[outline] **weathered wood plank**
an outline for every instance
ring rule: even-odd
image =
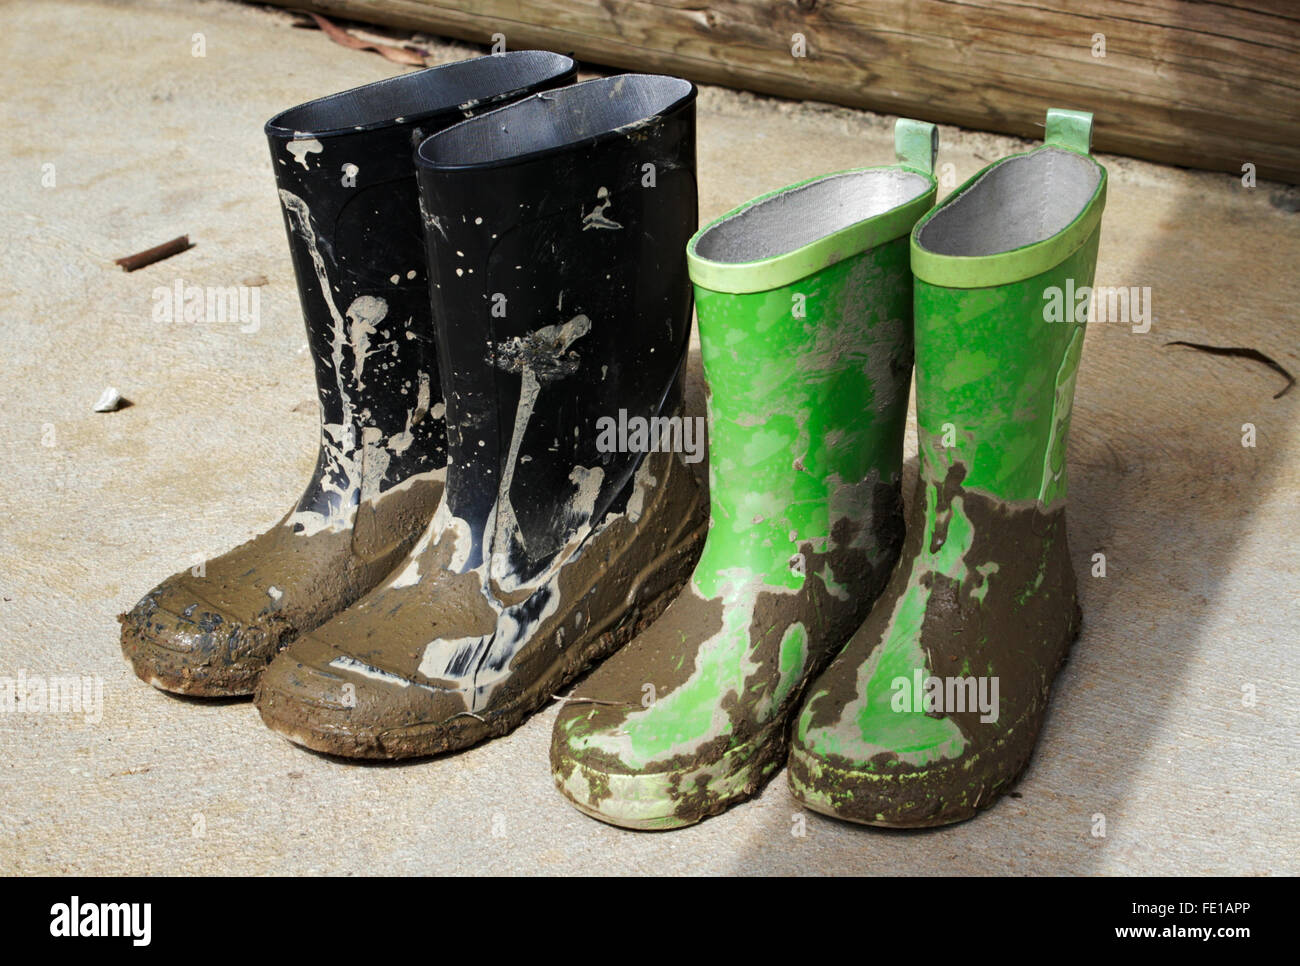
[[[1234,0],[1215,4],[1180,0],[1094,0],[1086,6],[1066,0],[627,0],[270,0],[373,23],[414,28],[486,44],[499,32],[511,48],[544,47],[573,53],[584,61],[618,68],[672,72],[695,80],[790,97],[825,101],[1022,136],[1038,136],[1047,105],[1089,109],[1097,115],[1096,146],[1101,150],[1170,163],[1237,172],[1249,161],[1260,175],[1300,183],[1300,6],[1287,0]],[[806,38],[806,57],[791,54],[794,34]],[[1097,34],[1104,35],[1105,56],[1094,55]]]

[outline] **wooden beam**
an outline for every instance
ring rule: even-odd
[[[1068,0],[570,0],[270,0],[280,6],[304,6],[328,14],[490,44],[501,33],[510,49],[540,47],[572,53],[584,62],[617,68],[672,73],[695,80],[794,98],[818,100],[1036,139],[1048,105],[1094,111],[1096,149],[1157,161],[1240,173],[1249,162],[1260,177],[1300,183],[1300,6],[1289,0],[1091,0],[1086,5]],[[805,56],[795,56],[796,33],[804,38]]]

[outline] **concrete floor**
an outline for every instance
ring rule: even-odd
[[[0,413],[0,676],[74,673],[103,682],[102,715],[0,714],[0,873],[883,873],[1298,873],[1297,541],[1300,389],[1274,400],[1282,378],[1253,363],[1162,346],[1171,339],[1255,347],[1300,374],[1294,307],[1300,303],[1300,223],[1292,195],[1274,184],[1245,189],[1236,178],[1104,157],[1112,178],[1097,283],[1151,287],[1157,321],[1145,335],[1118,324],[1090,326],[1073,423],[1071,532],[1087,626],[1058,689],[1033,766],[1014,797],[963,826],[916,835],[858,829],[799,811],[779,776],[758,799],[684,832],[655,835],[619,831],[582,817],[553,792],[546,761],[553,707],[508,737],[442,761],[363,767],[307,754],[264,729],[249,702],[201,703],[164,696],[139,682],[119,657],[117,615],[166,574],[253,536],[283,513],[310,474],[317,430],[311,373],[261,124],[281,107],[395,73],[395,65],[292,27],[284,13],[216,1],[9,5],[0,46],[5,137],[0,152]],[[825,171],[891,160],[890,117],[703,89],[699,106],[701,217],[709,218],[757,193]],[[153,321],[154,286],[232,284],[263,273],[260,328]],[[948,188],[1021,142],[944,128],[941,160],[954,165]],[[111,260],[188,231],[197,248],[138,273],[124,274]],[[117,386],[135,405],[110,415],[90,411],[106,385]],[[477,50],[438,44],[438,60],[457,60]],[[1107,577],[1089,577],[1096,552],[1107,555]],[[191,56],[194,33],[205,34],[206,57]],[[1241,445],[1243,423],[1256,426],[1256,446]]]

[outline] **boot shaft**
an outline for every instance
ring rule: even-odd
[[[490,559],[493,577],[504,590],[521,586],[543,574],[560,551],[573,545],[610,513],[622,512],[643,453],[610,451],[608,422],[679,417],[681,374],[688,342],[691,300],[683,251],[696,222],[694,86],[677,78],[621,74],[528,98],[425,140],[418,153],[423,204],[432,217],[426,233],[438,353],[449,427],[448,513],[466,526],[472,544],[460,564],[471,569]]]
[[[938,484],[959,464],[964,486],[978,488],[1006,501],[1034,500],[1048,508],[1066,496],[1065,455],[1077,368],[1083,344],[1086,307],[1069,302],[1057,316],[1062,299],[1092,286],[1106,189],[1106,170],[1089,156],[1091,115],[1050,110],[1044,147],[1002,159],[977,173],[916,226],[911,239],[912,268],[916,276],[915,303],[918,435],[923,479]]]
[[[413,476],[445,465],[445,436],[442,420],[433,416],[441,397],[433,348],[422,228],[412,152],[421,139],[472,114],[536,90],[568,82],[575,73],[571,59],[537,50],[460,62],[400,76],[309,102],[275,116],[266,126],[316,376],[323,430],[315,484],[304,494],[299,511],[339,520],[354,505]]]
[[[908,258],[908,235],[914,222],[934,203],[933,126],[903,121],[897,131],[900,164],[824,175],[757,198],[704,227],[691,242],[689,257],[695,286],[703,360],[708,384],[712,526],[704,560],[749,561],[756,570],[785,585],[799,587],[803,576],[786,564],[796,541],[812,541],[814,552],[827,552],[829,543],[871,542],[873,525],[895,516],[912,358],[912,279]]]

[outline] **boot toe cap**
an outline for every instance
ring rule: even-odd
[[[952,757],[940,757],[922,764],[909,764],[893,754],[883,752],[869,758],[833,753],[808,725],[807,711],[794,730],[790,747],[788,778],[793,797],[812,811],[849,822],[889,828],[925,828],[965,822],[993,804],[1012,787],[1027,766],[1041,722],[1042,708],[1037,706],[989,739],[970,743]]]
[[[251,694],[257,679],[287,631],[273,616],[262,622],[248,622],[208,602],[183,581],[173,578],[146,595],[134,608],[119,618],[122,626],[121,643],[123,654],[139,678],[162,690],[188,695],[221,697]]]
[[[779,767],[785,751],[777,730],[778,722],[743,741],[732,734],[701,742],[690,752],[650,762],[630,762],[616,751],[625,733],[620,724],[627,709],[641,709],[639,704],[614,705],[576,701],[565,706],[556,722],[551,747],[552,773],[557,790],[584,814],[616,826],[644,830],[665,830],[691,825],[726,809],[732,802],[753,795]]]
[[[379,666],[365,657],[353,655],[310,634],[298,639],[272,662],[260,680],[254,701],[266,725],[295,743],[318,752],[352,758],[386,759],[429,756],[465,744],[463,731],[484,725],[483,719],[468,712],[463,692],[437,688],[408,676]]]

